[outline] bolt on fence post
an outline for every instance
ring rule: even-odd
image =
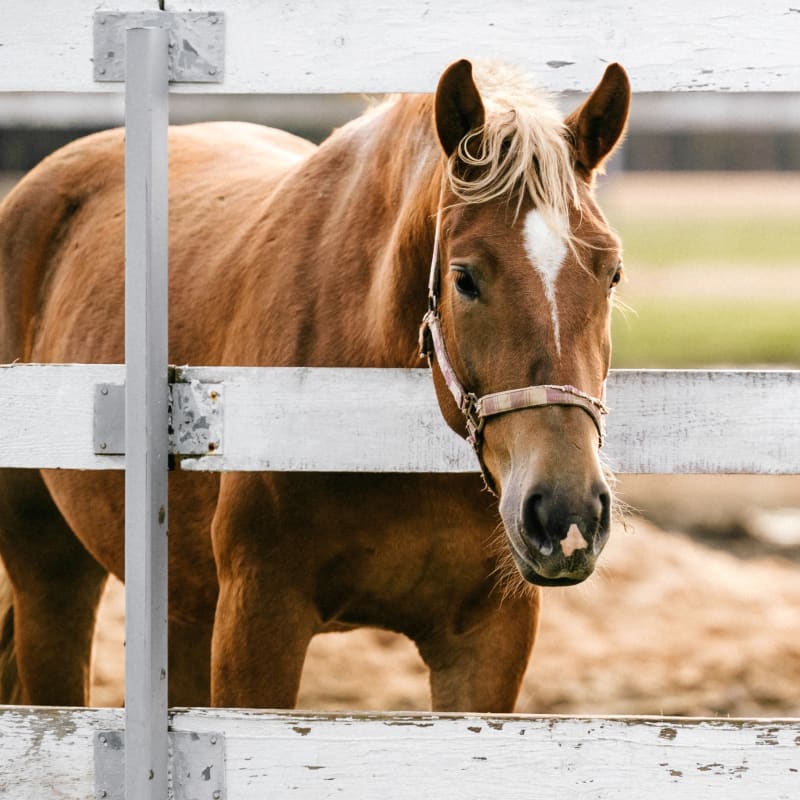
[[[125,690],[126,711],[125,758],[125,797],[129,800],[164,800],[167,796],[168,739],[167,728],[167,474],[167,199],[168,35],[164,29],[142,27],[126,31],[125,255],[126,259],[125,312],[126,403],[125,422],[125,554],[126,632]]]

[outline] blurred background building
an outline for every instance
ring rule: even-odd
[[[636,95],[626,143],[614,162],[614,168],[636,171],[657,170],[771,171],[776,170],[800,170],[800,96],[785,94],[660,93]],[[0,95],[0,171],[24,172],[57,147],[86,133],[123,124],[123,99],[121,94],[22,94]],[[171,119],[175,124],[214,119],[248,120],[287,129],[315,141],[323,140],[332,129],[360,113],[368,100],[360,96],[204,95],[173,94],[171,98]],[[565,109],[578,104],[580,96],[562,98]]]

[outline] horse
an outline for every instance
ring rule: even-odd
[[[630,102],[630,86],[623,67],[611,63],[588,98],[565,119],[550,97],[509,68],[460,60],[443,71],[434,94],[390,97],[339,129],[318,147],[288,133],[242,122],[203,123],[171,128],[169,136],[169,361],[241,366],[416,367],[427,354],[438,404],[446,424],[473,443],[482,475],[286,473],[169,474],[169,701],[172,705],[293,708],[307,647],[316,634],[374,625],[413,639],[429,671],[432,709],[512,712],[535,639],[542,586],[574,585],[590,576],[609,533],[613,497],[600,456],[604,389],[610,361],[610,312],[621,269],[621,244],[594,200],[594,180],[624,133]],[[47,157],[18,184],[0,207],[0,361],[119,363],[123,361],[123,130],[90,134]],[[1,628],[4,701],[70,706],[87,704],[95,612],[109,572],[123,579],[123,477],[120,471],[0,470],[0,549],[10,585]]]

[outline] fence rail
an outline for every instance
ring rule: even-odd
[[[537,75],[549,89],[586,91],[594,87],[607,62],[622,61],[632,77],[635,91],[797,91],[800,87],[800,62],[797,58],[797,43],[800,39],[800,12],[790,4],[771,0],[729,0],[723,7],[683,0],[670,3],[574,2],[566,0],[522,4],[516,0],[462,0],[458,4],[410,0],[370,3],[299,0],[266,3],[259,0],[175,0],[166,4],[168,11],[224,11],[227,38],[224,85],[177,85],[180,92],[266,93],[431,91],[444,65],[463,56],[503,59]],[[5,3],[0,41],[0,91],[108,92],[109,86],[92,80],[92,15],[97,10],[136,11],[157,9],[156,0],[120,0],[99,4],[94,0],[66,0],[60,3]]]
[[[496,796],[550,798],[573,796],[624,800],[645,795],[652,800],[672,800],[677,797],[710,800],[795,800],[800,779],[798,754],[800,721],[666,718],[590,718],[466,715],[268,712],[239,710],[189,709],[170,712],[172,737],[217,734],[217,746],[224,749],[224,797],[239,800],[294,796],[306,800],[339,797],[415,800],[420,796],[480,800]],[[122,709],[28,709],[1,707],[2,758],[15,766],[13,774],[0,768],[0,796],[18,799],[55,797],[85,800],[95,799],[95,765],[102,760],[91,744],[103,750],[96,732],[122,727]],[[219,776],[211,774],[205,786],[216,786]],[[171,787],[179,800],[187,796]],[[173,760],[172,773],[182,767]]]
[[[195,471],[314,471],[473,472],[478,468],[469,446],[446,426],[439,411],[428,370],[204,367],[177,368],[173,391],[173,452],[181,456],[180,468]],[[713,371],[618,370],[610,373],[607,398],[611,411],[604,455],[610,466],[619,473],[711,473],[800,474],[800,371]],[[16,365],[0,367],[0,466],[87,469],[124,469],[124,447],[98,447],[98,415],[104,401],[97,388],[124,384],[125,365]],[[122,406],[110,421],[119,423],[114,442],[122,441]]]

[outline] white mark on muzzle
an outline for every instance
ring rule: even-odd
[[[581,532],[577,524],[573,523],[568,530],[566,537],[561,542],[561,546],[564,556],[568,558],[577,550],[587,548],[588,544]]]
[[[567,253],[567,246],[564,235],[553,229],[546,219],[536,208],[527,214],[524,225],[524,243],[530,262],[542,279],[546,296],[550,309],[553,325],[556,350],[560,357],[561,350],[559,322],[556,298],[556,282]],[[566,220],[561,220],[561,227],[566,231]]]

